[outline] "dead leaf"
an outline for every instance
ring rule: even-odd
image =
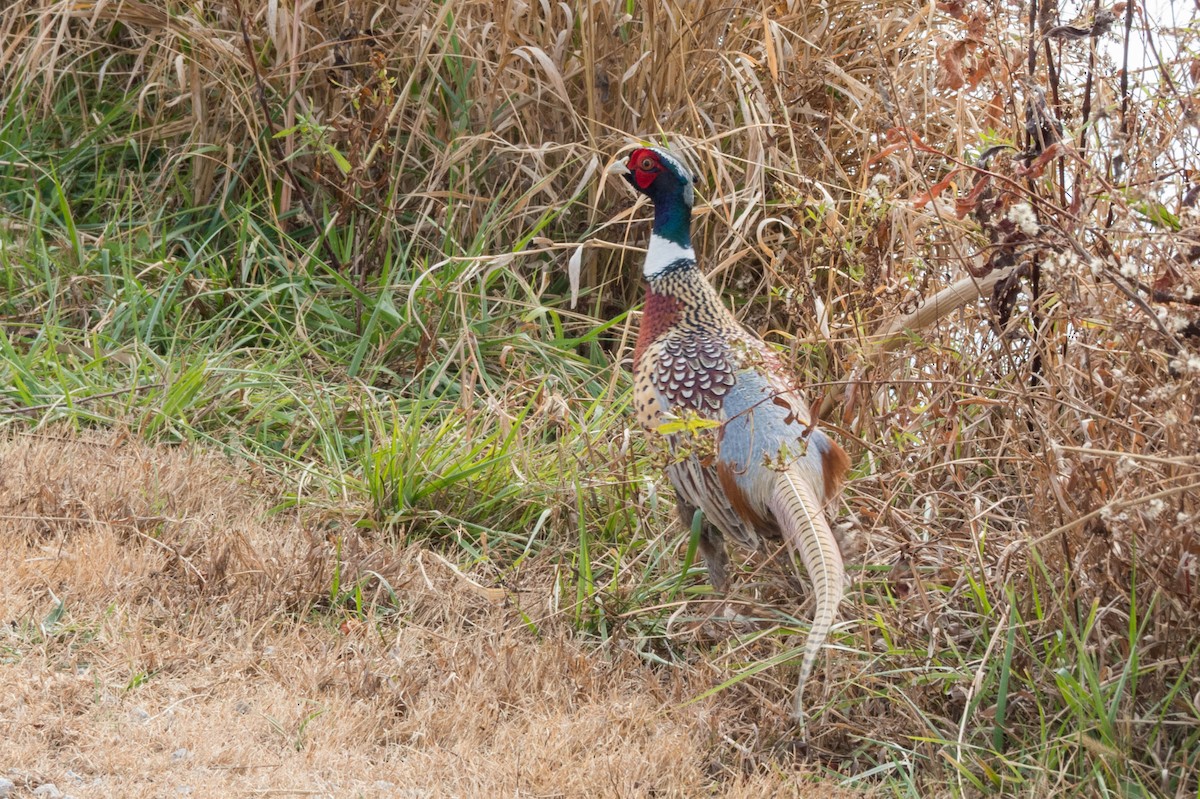
[[[956,40],[938,48],[937,57],[939,69],[937,79],[937,87],[947,89],[958,89],[963,87],[966,82],[963,71],[963,60],[967,57],[968,43],[964,40]]]
[[[582,243],[573,252],[568,263],[568,273],[571,295],[570,305],[571,309],[575,309],[577,302],[579,290],[582,258],[584,247]]]

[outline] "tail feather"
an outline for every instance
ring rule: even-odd
[[[793,718],[802,725],[804,717],[803,696],[805,685],[812,672],[821,649],[835,621],[844,590],[845,570],[840,550],[823,511],[823,504],[811,483],[794,467],[780,473],[769,503],[789,548],[800,556],[812,582],[816,599],[814,615],[803,657],[793,707]]]

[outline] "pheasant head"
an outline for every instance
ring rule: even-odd
[[[634,150],[625,165],[627,169],[624,177],[636,191],[650,198],[654,206],[654,222],[651,240],[644,266],[644,276],[650,281],[683,262],[694,266],[695,255],[691,245],[690,229],[694,194],[694,177],[679,160],[664,149],[649,147]]]

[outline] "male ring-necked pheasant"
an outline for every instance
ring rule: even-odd
[[[649,433],[665,435],[675,456],[666,470],[677,492],[679,514],[685,526],[690,526],[697,508],[703,511],[699,546],[715,590],[725,590],[728,563],[723,534],[748,548],[758,548],[764,539],[782,539],[793,553],[798,553],[815,587],[815,613],[803,657],[792,717],[803,724],[803,689],[837,614],[844,588],[845,572],[841,552],[824,514],[824,506],[837,495],[849,462],[844,450],[817,427],[812,412],[778,355],[728,311],[697,265],[689,234],[694,193],[692,175],[674,156],[659,148],[640,148],[627,159],[625,177],[634,188],[654,201],[654,227],[643,269],[648,289],[634,356],[634,402],[639,422]]]

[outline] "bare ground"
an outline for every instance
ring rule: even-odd
[[[49,782],[78,797],[263,796],[836,796],[802,765],[772,759],[770,767],[737,763],[727,721],[739,716],[733,691],[686,705],[714,683],[702,668],[656,668],[620,647],[590,644],[545,610],[552,577],[516,595],[488,588],[429,550],[361,540],[331,518],[308,520],[293,511],[271,511],[281,500],[279,483],[245,465],[193,449],[146,445],[125,434],[59,431],[12,435],[0,442],[0,541],[6,560],[0,595],[0,775],[13,781],[20,797]],[[370,569],[396,591],[388,612],[353,613],[328,603],[338,552],[332,542],[343,533],[351,540],[340,553],[344,584]]]

